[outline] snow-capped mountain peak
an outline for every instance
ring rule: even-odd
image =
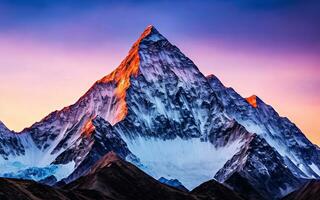
[[[0,122],[0,133],[9,132],[10,131],[1,120]]]
[[[110,115],[106,117],[108,122],[109,121],[112,125],[120,121],[127,115],[126,96],[126,92],[130,85],[130,77],[137,77],[140,72],[140,56],[139,51],[142,41],[148,41],[149,43],[153,43],[157,42],[161,40],[166,40],[155,28],[154,26],[150,25],[145,30],[134,44],[129,52],[127,56],[115,70],[110,74],[97,81],[97,84],[114,84],[115,87],[113,92],[116,103],[116,106],[114,106],[114,110],[111,117]]]
[[[301,132],[298,128],[287,119],[279,116],[274,109],[255,96],[248,99],[242,98],[234,89],[225,87],[214,74],[205,78],[196,65],[152,26],[148,26],[132,47],[127,56],[113,72],[99,80],[74,104],[52,113],[39,122],[17,134],[0,132],[0,153],[4,161],[0,160],[0,174],[7,171],[13,165],[24,169],[19,174],[34,172],[35,169],[42,168],[46,171],[58,171],[57,166],[67,172],[55,177],[59,180],[64,177],[63,182],[70,182],[87,173],[97,160],[110,151],[114,151],[122,158],[135,164],[155,178],[165,177],[177,179],[190,190],[199,184],[212,178],[219,170],[219,177],[224,177],[226,171],[239,164],[238,169],[244,169],[240,164],[232,161],[239,160],[249,164],[259,154],[257,145],[251,145],[250,151],[243,151],[246,144],[250,143],[255,132],[269,151],[273,149],[275,157],[269,160],[277,158],[278,165],[287,167],[298,178],[320,177],[320,151]],[[251,170],[255,172],[254,176],[261,178],[272,169],[261,170],[254,168],[260,163],[256,163]],[[240,151],[242,157],[251,156],[252,159],[236,159]],[[248,170],[241,170],[245,173],[253,173]],[[285,184],[287,180],[281,180],[281,185]],[[11,140],[2,136],[8,134]],[[268,164],[262,166],[268,168]]]

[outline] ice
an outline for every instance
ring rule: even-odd
[[[11,163],[9,162],[4,165],[0,165],[1,169],[5,169],[1,171],[0,176],[2,177],[11,178],[15,178],[33,180],[38,181],[47,177],[53,175],[59,180],[66,177],[71,174],[74,168],[74,164],[75,163],[71,162],[65,165],[51,165],[44,167],[29,167],[19,162],[13,162]]]
[[[165,140],[153,138],[148,138],[137,137],[132,140],[124,138],[131,152],[139,158],[142,165],[141,168],[150,175],[157,179],[161,177],[165,177],[178,179],[185,186],[189,189],[192,189],[205,181],[212,179],[216,172],[223,167],[223,166],[239,149],[243,144],[237,141],[227,146],[218,149],[208,142],[201,142],[199,138],[185,140],[178,138],[171,140]]]
[[[75,162],[72,161],[64,165],[58,165],[59,167],[55,173],[56,174],[52,174],[56,177],[58,181],[70,175],[74,170],[75,166]]]
[[[320,169],[313,163],[310,165],[309,165],[312,170],[317,174],[320,176]]]
[[[65,165],[54,165],[50,164],[53,158],[52,156],[47,156],[40,151],[34,147],[35,148],[28,148],[25,155],[21,156],[13,157],[15,156],[10,156],[8,160],[5,160],[0,157],[0,177],[18,178],[35,180],[37,181],[47,177],[48,176],[53,175],[59,180],[66,177],[71,174],[75,166],[75,162],[70,162]]]

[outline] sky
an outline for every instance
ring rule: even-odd
[[[214,74],[228,87],[232,87],[244,97],[256,95],[275,108],[280,115],[288,117],[301,129],[312,142],[320,145],[320,2],[316,0],[250,0],[154,1],[142,0],[138,1],[76,0],[0,0],[0,120],[6,124],[9,129],[19,131],[41,119],[54,110],[58,110],[75,102],[94,82],[115,69],[126,55],[131,46],[147,26],[151,24],[172,43],[193,60],[198,67],[205,75]]]

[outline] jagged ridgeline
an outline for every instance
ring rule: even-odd
[[[112,73],[99,80],[74,104],[52,113],[40,121],[18,133],[11,132],[0,122],[0,176],[32,179],[37,181],[56,180],[61,185],[67,184],[90,172],[92,166],[108,152],[113,151],[121,158],[132,163],[156,179],[163,177],[167,180],[176,179],[185,187],[190,190],[206,181],[215,179],[249,198],[270,199],[280,198],[304,184],[307,179],[318,179],[320,175],[320,150],[310,142],[296,126],[286,118],[279,116],[275,110],[256,96],[244,98],[231,88],[225,87],[214,74],[206,77],[199,70],[197,66],[153,27],[149,26],[131,48],[128,55]]]

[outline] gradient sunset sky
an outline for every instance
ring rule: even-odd
[[[148,24],[152,24],[172,43],[179,47],[200,69],[205,75],[214,74],[227,86],[232,87],[245,97],[255,94],[272,106],[283,116],[287,116],[291,120],[316,144],[320,144],[320,0],[232,0],[190,1],[136,1],[76,0],[0,0],[0,119],[11,129],[18,131],[41,119],[51,112],[73,103],[98,79],[115,69],[126,55],[133,43]]]

